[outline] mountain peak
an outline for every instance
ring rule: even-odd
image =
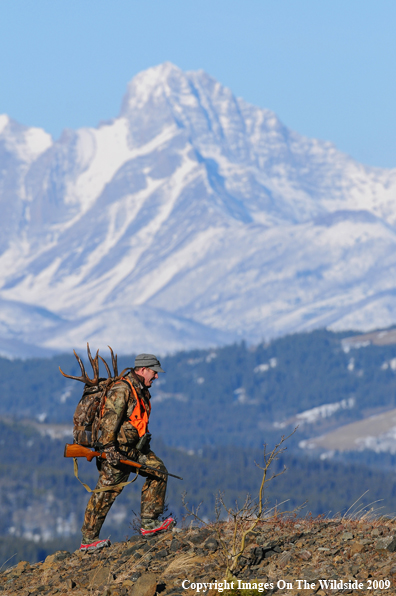
[[[134,76],[127,86],[127,90],[122,102],[120,113],[121,117],[129,115],[130,111],[138,108],[142,108],[151,98],[157,99],[164,95],[164,90],[172,85],[176,80],[180,80],[186,77],[185,73],[179,68],[170,62],[166,62],[145,70]]]
[[[9,123],[10,121],[10,120],[9,116],[6,114],[0,114],[0,135]]]
[[[128,85],[121,112],[122,117],[96,129],[85,129],[65,135],[54,144],[44,131],[19,125],[4,115],[0,117],[1,136],[0,203],[3,216],[3,232],[0,238],[0,297],[13,307],[13,325],[2,332],[5,337],[49,348],[77,347],[84,341],[116,343],[118,351],[166,351],[221,343],[243,337],[251,341],[321,326],[367,329],[371,326],[388,327],[396,318],[392,272],[396,241],[395,173],[366,169],[324,142],[303,138],[282,126],[274,113],[235,98],[232,91],[202,71],[185,72],[168,61],[136,75]],[[37,305],[57,315],[37,324]],[[17,306],[26,304],[26,317],[22,321]]]
[[[35,127],[29,127],[19,123],[11,118],[6,114],[0,114],[0,136],[7,151],[18,159],[25,162],[31,162],[50,147],[53,141],[51,135],[46,132],[41,128]]]

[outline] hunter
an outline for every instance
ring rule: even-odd
[[[108,539],[100,540],[99,535],[107,514],[116,498],[122,492],[132,468],[119,463],[123,456],[167,473],[164,463],[150,449],[150,434],[147,429],[151,408],[149,389],[159,373],[165,372],[161,367],[159,360],[152,354],[141,354],[136,357],[134,365],[121,381],[117,382],[109,391],[102,409],[98,439],[102,449],[106,455],[106,460],[97,458],[99,477],[96,489],[108,489],[93,493],[86,508],[82,532],[81,551],[95,551],[111,544]],[[139,473],[146,478],[141,495],[141,535],[152,535],[170,528],[174,523],[173,518],[159,519],[163,512],[167,481],[167,476],[162,474]]]

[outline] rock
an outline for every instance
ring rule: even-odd
[[[53,554],[48,556],[47,556],[42,566],[43,569],[47,569],[51,568],[55,564],[71,556],[71,554],[67,551],[58,551]]]
[[[129,557],[133,555],[137,550],[141,549],[143,545],[142,541],[139,541],[138,543],[131,547],[125,550],[123,554],[124,557]],[[145,545],[147,544],[145,543],[144,543]]]
[[[4,572],[14,577],[18,577],[23,573],[31,568],[30,564],[26,561],[20,561],[16,566],[9,569]]]
[[[130,593],[131,596],[154,596],[156,592],[157,588],[157,579],[154,573],[145,573],[139,578],[133,587]]]
[[[73,552],[73,555],[79,558],[79,559],[83,558],[86,554],[85,552],[80,550],[81,549],[78,549]]]
[[[142,536],[139,534],[137,534],[128,539],[128,542],[132,544],[133,543],[137,542],[141,542],[142,540]]]
[[[350,550],[350,554],[351,556],[357,553],[359,553],[363,551],[365,547],[364,546],[361,542],[356,541],[356,542],[353,543]]]
[[[68,589],[72,589],[76,587],[76,584],[74,580],[70,579],[69,578],[66,582],[66,586]]]
[[[288,542],[293,543],[295,543],[303,537],[303,533],[299,532],[301,533],[295,534],[293,535],[288,538]],[[295,527],[297,527],[296,525]]]
[[[61,561],[71,557],[71,553],[68,551],[56,551],[58,552],[54,553],[55,559],[57,561]]]
[[[391,535],[386,537],[385,537],[378,540],[375,545],[376,550],[386,550],[390,552],[395,552],[396,550],[396,537],[395,535]]]
[[[141,574],[139,571],[135,571],[130,577],[130,580],[133,582],[135,582],[140,578]]]
[[[345,532],[341,535],[341,539],[346,541],[351,540],[352,540],[354,536],[353,535],[351,532]]]
[[[306,561],[310,559],[312,557],[312,553],[308,550],[302,550],[296,554],[301,559]]]
[[[265,557],[266,559],[271,557],[276,554],[276,551],[274,550],[269,550],[265,552]]]
[[[292,555],[291,551],[284,551],[281,555],[278,560],[278,565],[280,568],[284,568],[290,561],[292,557]]]
[[[203,546],[203,548],[212,552],[214,552],[218,549],[219,545],[218,541],[213,537],[208,537]]]
[[[20,574],[27,571],[31,568],[30,563],[26,561],[20,561],[17,565],[14,570],[14,573],[19,575]]]
[[[276,553],[280,553],[282,552],[282,548],[281,550],[280,546],[275,546],[273,549],[274,552]]]
[[[161,549],[154,555],[154,559],[158,559],[165,558],[169,553],[167,549]]]
[[[321,577],[320,573],[316,568],[306,567],[302,572],[303,579],[304,579],[310,582],[315,582]]]
[[[387,577],[391,572],[392,565],[390,564],[381,568],[381,573],[382,577]]]
[[[90,587],[97,587],[102,586],[108,583],[110,578],[110,566],[102,566],[94,569],[90,572],[89,577],[89,581]]]
[[[211,534],[210,530],[205,529],[201,530],[189,537],[189,541],[196,545],[201,543]]]
[[[252,548],[251,553],[251,565],[258,565],[264,558],[268,558],[272,556],[281,552],[281,549],[278,541],[268,542],[264,543],[262,547],[256,547]]]
[[[251,559],[250,564],[251,566],[255,566],[259,565],[259,564],[265,556],[265,551],[263,547],[256,547],[252,549],[251,554]]]
[[[123,586],[119,585],[108,586],[107,587],[103,593],[102,596],[125,596],[125,591]]]
[[[146,552],[150,550],[153,546],[153,544],[148,544],[146,541],[144,544],[143,543],[139,549],[140,550],[145,553]]]
[[[170,546],[170,550],[171,552],[175,552],[179,550],[180,547],[181,549],[181,542],[175,538],[173,538],[171,543]]]
[[[17,569],[21,571],[27,571],[31,567],[29,562],[25,561],[21,561],[17,564],[16,569]]]

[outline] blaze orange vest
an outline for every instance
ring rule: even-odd
[[[148,410],[147,412],[143,400],[139,397],[137,392],[130,380],[127,378],[123,377],[122,380],[128,383],[134,396],[136,400],[136,405],[131,414],[129,418],[130,422],[136,429],[139,435],[139,439],[147,432],[148,428],[148,424],[149,418],[151,411],[151,405],[149,401],[148,406]],[[103,416],[104,404],[103,405],[101,414]],[[122,381],[118,381],[115,385],[120,383]]]
[[[136,400],[136,405],[129,419],[131,423],[136,429],[138,432],[140,438],[147,432],[148,426],[149,417],[151,412],[151,402],[148,403],[148,412],[146,409],[143,401],[139,397],[136,390],[130,380],[126,378],[123,378],[130,386]]]

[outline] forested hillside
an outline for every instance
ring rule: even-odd
[[[345,352],[341,343],[342,335],[322,330],[306,334],[296,334],[254,347],[242,343],[213,350],[181,352],[160,359],[166,372],[153,386],[153,409],[150,430],[157,436],[161,436],[166,444],[187,449],[199,449],[206,445],[235,445],[247,447],[260,447],[264,441],[275,440],[279,435],[279,423],[290,422],[286,429],[300,423],[299,431],[293,439],[293,445],[314,434],[369,415],[396,406],[396,346],[370,346]],[[48,423],[70,424],[76,404],[82,391],[82,384],[62,377],[58,369],[59,364],[68,374],[80,375],[80,369],[73,355],[65,355],[50,359],[15,361],[0,359],[0,415],[42,420]],[[307,418],[294,419],[298,414],[325,404],[334,404],[329,410]],[[135,358],[131,356],[120,358],[119,369],[132,365]],[[100,354],[106,357],[108,351],[105,346],[91,346],[92,350],[100,347]]]

